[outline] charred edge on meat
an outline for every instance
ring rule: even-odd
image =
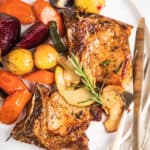
[[[40,116],[42,108],[42,102],[40,90],[36,86],[35,92],[32,98],[31,103],[28,104],[28,105],[30,108],[29,113],[28,111],[29,115],[28,114],[26,119],[25,117],[21,122],[17,123],[15,127],[11,133],[11,136],[17,140],[19,140],[23,142],[32,143],[33,145],[33,143],[42,147],[43,147],[42,145],[37,138],[33,134],[34,121],[36,118]]]

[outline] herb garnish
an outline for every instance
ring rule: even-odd
[[[117,68],[112,71],[116,74],[117,74],[121,68],[123,64],[123,62],[121,62]]]
[[[101,64],[100,62],[100,66],[104,67],[104,68],[108,66],[111,62],[111,60],[107,60],[103,61]]]
[[[101,96],[100,95],[98,91],[96,91],[98,90],[94,88],[94,85],[87,75],[84,69],[80,64],[77,57],[73,54],[71,54],[71,57],[70,55],[69,60],[73,66],[75,70],[75,73],[81,77],[81,80],[83,83],[87,88],[91,94],[91,98],[88,100],[92,100],[98,103],[98,104],[102,104]]]

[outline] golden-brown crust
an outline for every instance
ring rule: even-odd
[[[117,130],[120,120],[124,107],[124,102],[120,94],[122,93],[123,89],[121,87],[112,85],[108,85],[110,86],[106,86],[103,90],[102,95],[102,101],[103,105],[102,106],[107,116],[107,118],[104,123],[105,127],[108,132],[112,132]]]
[[[58,134],[64,136],[70,136],[72,133],[72,131],[74,135],[77,131],[79,135],[79,129],[82,129],[80,134],[84,134],[82,133],[87,129],[89,122],[90,119],[91,121],[91,116],[89,112],[90,111],[90,107],[77,107],[70,105],[62,98],[58,92],[56,92],[52,94],[47,104],[48,108],[47,116],[48,122],[48,129],[51,134]]]
[[[24,120],[23,120],[16,124],[11,134],[13,138],[20,141],[37,145],[45,148],[49,150],[62,150],[60,149],[77,150],[81,148],[83,149],[81,150],[88,150],[88,139],[85,134],[85,131],[88,127],[91,120],[100,119],[101,111],[101,107],[94,105],[93,105],[89,107],[77,107],[70,105],[60,96],[58,92],[56,92],[52,93],[50,97],[48,89],[43,86],[39,85],[38,84],[34,94],[34,95],[30,104],[27,115]]]
[[[106,84],[114,84],[118,85],[125,86],[124,81],[130,80],[131,76],[131,68],[127,61],[131,62],[130,54],[129,43],[128,39],[130,35],[132,27],[132,26],[101,15],[87,15],[80,17],[76,17],[80,15],[79,14],[75,14],[78,15],[73,19],[69,21],[68,22],[66,18],[67,36],[69,49],[69,53],[74,53],[79,56],[84,67],[90,69],[93,76],[94,77],[96,78],[97,82],[104,82],[104,79]],[[128,68],[128,74],[126,76],[124,70],[127,70],[126,68]]]

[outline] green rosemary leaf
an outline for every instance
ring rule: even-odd
[[[92,100],[92,98],[89,98],[89,99],[82,101],[78,102],[78,104],[84,103],[88,102]]]
[[[123,64],[123,62],[121,62],[118,67],[114,70],[112,71],[116,74],[117,74],[121,68]]]
[[[106,60],[104,61],[100,64],[102,67],[107,67],[111,62],[111,60]]]
[[[69,58],[70,63],[73,65],[75,73],[79,75],[81,78],[81,80],[83,83],[87,88],[91,94],[91,98],[90,99],[98,103],[98,104],[102,104],[101,97],[99,93],[98,91],[97,93],[97,88],[96,90],[94,85],[87,75],[82,65],[80,65],[78,58],[73,54],[71,54],[71,56]],[[83,101],[86,102],[87,102],[87,100]]]

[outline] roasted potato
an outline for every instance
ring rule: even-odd
[[[93,13],[99,13],[103,6],[104,8],[105,4],[105,0],[75,0],[75,6],[78,8],[82,9],[86,12]]]
[[[34,62],[36,67],[40,69],[50,69],[54,67],[57,63],[57,58],[58,54],[54,47],[48,44],[41,44],[43,45],[39,45],[35,50],[34,55]]]
[[[26,49],[23,49],[20,48],[13,50],[6,55],[3,59],[3,63],[6,68],[11,72],[14,74],[19,75],[23,75],[28,73],[31,72],[34,66],[33,62],[32,53],[32,52]]]

